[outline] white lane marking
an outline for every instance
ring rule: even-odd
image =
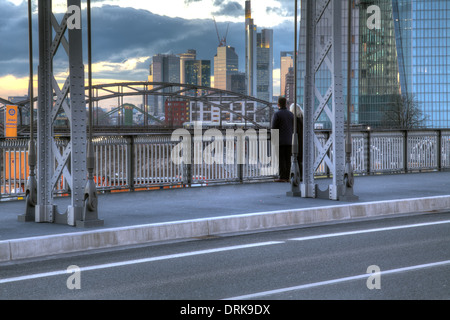
[[[257,298],[272,295],[284,293],[291,291],[295,291],[307,289],[334,284],[368,278],[374,274],[368,273],[369,274],[364,274],[335,279],[307,284],[272,290],[260,292],[244,295],[223,299],[224,300],[245,300]],[[442,266],[450,264],[450,260],[445,260],[447,261],[443,261],[425,264],[394,269],[379,272],[381,276],[384,275],[404,272],[422,269]]]
[[[386,231],[402,229],[422,227],[427,226],[443,224],[449,224],[450,220],[444,220],[446,221],[441,221],[425,223],[414,224],[397,226],[371,229],[344,232],[327,234],[311,236],[296,238],[288,239],[291,241],[302,241],[319,239],[324,238],[337,237],[342,236],[359,234]]]
[[[286,243],[281,241],[272,241],[268,242],[264,242],[242,245],[233,246],[211,249],[188,252],[168,255],[153,257],[109,263],[84,267],[80,267],[80,271],[87,271],[111,268],[130,265],[173,259],[206,254],[222,252],[243,249],[281,244]],[[0,284],[15,282],[34,279],[68,274],[68,270],[59,270],[57,271],[27,275],[16,277],[0,279]]]

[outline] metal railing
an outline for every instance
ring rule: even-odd
[[[238,143],[235,137],[228,138],[224,133],[224,139],[220,140],[216,151],[224,161],[207,161],[202,157],[200,163],[178,164],[172,158],[172,151],[181,141],[173,141],[170,134],[107,136],[96,136],[93,141],[96,159],[94,176],[99,191],[110,192],[142,190],[182,187],[272,179],[278,172],[262,158],[271,156],[270,134],[267,140],[245,140],[243,152],[245,156],[243,161],[238,161]],[[450,169],[450,130],[422,130],[420,131],[364,131],[352,132],[352,162],[355,174],[405,173],[414,171],[431,170],[436,171]],[[27,157],[28,139],[0,140],[0,183],[1,191],[0,198],[23,198],[28,175],[28,161]],[[205,151],[212,143],[195,137],[190,142],[192,156],[197,152]],[[65,180],[62,176],[54,191],[58,196],[71,193]],[[316,177],[329,176],[326,165],[322,163],[316,171]],[[329,131],[319,131],[319,139],[324,143],[328,140]],[[57,143],[62,148],[67,144],[67,140],[60,138]],[[232,159],[228,158],[231,151]]]

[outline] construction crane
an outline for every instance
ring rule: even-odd
[[[228,23],[226,32],[224,37],[221,40],[219,33],[216,21],[214,17],[213,18],[214,22],[218,39],[219,43],[219,47],[227,46],[226,45],[226,40],[228,32],[229,24],[230,23]]]

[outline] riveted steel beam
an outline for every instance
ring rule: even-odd
[[[37,189],[37,200],[35,221],[66,224],[75,226],[77,220],[82,220],[85,203],[84,192],[87,177],[86,166],[86,150],[87,144],[86,123],[85,78],[84,72],[81,19],[81,0],[67,0],[67,11],[59,24],[52,12],[52,0],[38,0],[39,35],[38,102]],[[56,117],[61,112],[65,112],[69,121],[70,139],[67,144],[62,144],[53,136],[53,127]],[[54,191],[63,179],[66,181],[70,190],[71,202],[67,209],[60,213],[54,202]],[[63,50],[66,54],[68,63],[68,75],[61,88],[54,73],[53,60],[59,50]]]
[[[302,197],[317,197],[338,200],[344,191],[345,151],[345,142],[344,127],[345,115],[344,111],[342,60],[343,56],[342,35],[342,5],[343,1],[317,0],[319,1],[305,0],[305,5],[306,37],[306,57],[304,95],[304,126],[303,175],[304,179],[301,188]],[[326,190],[319,190],[314,179],[314,173],[323,163],[327,166],[332,177],[332,182],[328,185]],[[320,119],[325,119],[331,126],[331,133],[324,145],[314,130],[316,122]]]

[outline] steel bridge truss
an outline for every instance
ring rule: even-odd
[[[34,215],[34,222],[45,222],[65,224],[74,226],[80,223],[87,227],[86,214],[86,198],[85,189],[87,181],[86,167],[87,161],[85,78],[85,70],[83,62],[81,16],[81,0],[67,0],[68,11],[59,23],[52,13],[52,0],[38,0],[39,49],[38,84],[37,173],[37,197],[34,213],[27,208],[26,215]],[[53,133],[53,125],[58,114],[62,109],[69,119],[70,139],[68,144],[61,150]],[[71,191],[71,203],[63,213],[59,213],[53,198],[53,192],[56,186],[61,180],[62,175],[68,184]],[[53,72],[53,58],[61,51],[66,54],[68,65],[68,75],[62,87],[58,83]],[[78,26],[69,25],[73,20],[77,8],[79,16],[75,16]],[[91,222],[101,224],[97,217],[90,216]],[[30,216],[23,220],[30,221]]]
[[[38,0],[39,33],[38,102],[37,174],[37,201],[34,213],[35,222],[61,223],[76,226],[80,220],[83,226],[86,209],[87,160],[86,109],[87,103],[83,59],[81,18],[78,27],[69,26],[72,12],[67,12],[59,23],[53,14],[51,0]],[[314,173],[323,161],[328,167],[333,178],[325,196],[336,201],[344,194],[346,186],[344,181],[345,167],[344,107],[342,91],[343,87],[342,66],[342,1],[315,1],[307,0],[306,5],[306,64],[304,118],[304,150],[303,181],[301,185],[301,197],[324,197],[323,192],[318,189],[314,179]],[[223,111],[236,113],[228,106],[216,101],[226,97],[228,105],[234,101],[253,101],[263,105],[258,112],[268,111],[272,116],[272,103],[231,92],[204,87],[184,84],[140,82],[130,82],[92,86],[95,95],[90,102],[135,95],[160,95],[180,99],[186,99],[203,102],[216,107]],[[71,202],[65,213],[59,213],[53,200],[53,192],[62,175],[68,184],[71,192]],[[63,110],[68,117],[70,132],[70,141],[61,152],[53,128],[56,117]],[[53,71],[53,57],[60,51],[66,54],[68,63],[68,76],[61,88]],[[332,131],[328,140],[324,145],[314,131],[314,124],[321,115],[326,115],[332,124]],[[331,80],[329,88],[323,93],[317,85],[317,76],[326,70]],[[331,35],[321,47],[318,35],[325,26],[331,29]],[[67,8],[81,8],[81,0],[67,0]],[[261,127],[258,123],[244,115],[235,113],[247,121]],[[101,221],[95,216],[91,217],[93,222]]]
[[[345,181],[345,136],[344,132],[345,118],[345,111],[343,93],[343,81],[342,60],[343,52],[342,39],[343,1],[320,0],[316,1],[306,0],[306,31],[306,65],[304,93],[304,122],[303,181],[301,185],[301,197],[317,197],[338,200],[347,193],[347,185]],[[333,179],[331,184],[324,190],[320,190],[314,180],[314,174],[323,162],[329,169]],[[332,130],[328,140],[323,144],[314,130],[314,125],[320,118],[326,117],[331,124]],[[328,87],[323,85],[328,82]]]
[[[124,83],[101,84],[92,86],[93,93],[92,102],[97,103],[102,100],[118,98],[118,108],[124,104],[123,97],[138,96],[143,96],[146,104],[148,100],[148,96],[164,96],[171,99],[184,100],[198,102],[215,107],[224,112],[231,113],[254,125],[257,129],[263,127],[260,123],[248,117],[233,110],[231,106],[234,102],[255,102],[258,106],[256,113],[261,114],[266,112],[270,120],[273,110],[272,105],[277,104],[234,92],[213,88],[196,85],[176,83],[158,82],[122,82]],[[144,110],[140,110],[145,116],[159,122],[161,121],[157,119],[148,112],[148,106],[144,105]]]

